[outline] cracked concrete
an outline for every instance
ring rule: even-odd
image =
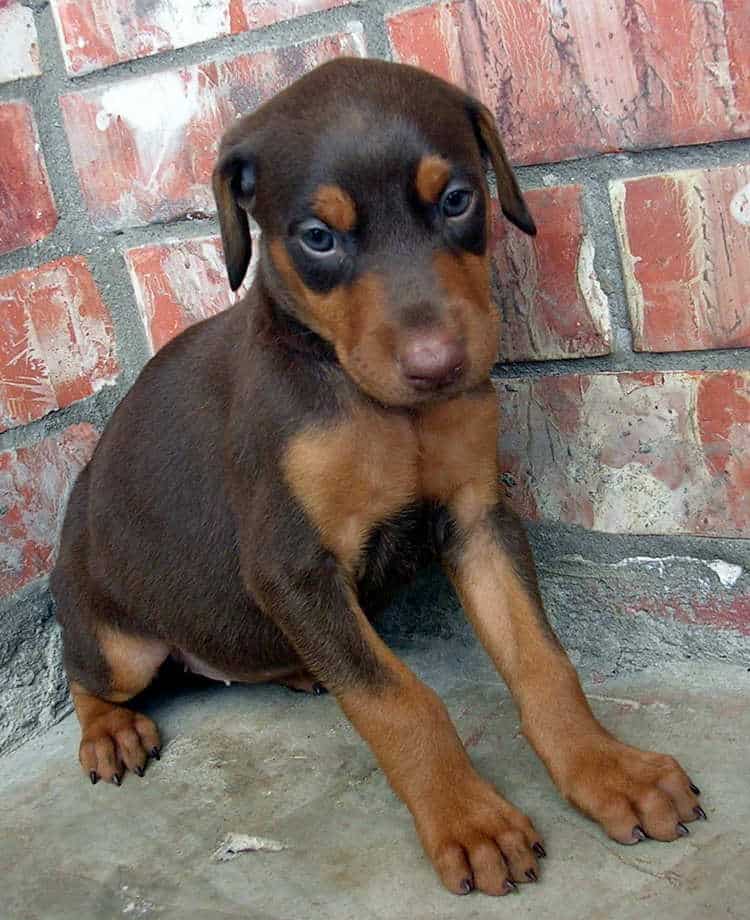
[[[668,845],[647,842],[628,849],[614,843],[560,800],[542,767],[520,735],[514,706],[478,646],[434,637],[414,644],[405,658],[444,698],[478,769],[533,818],[544,835],[548,853],[540,883],[500,902],[477,894],[461,899],[443,892],[419,848],[408,814],[394,797],[371,756],[330,698],[304,697],[279,688],[198,684],[180,689],[161,687],[142,703],[162,728],[165,744],[162,762],[151,764],[143,780],[128,775],[122,787],[87,784],[76,763],[77,725],[71,717],[3,760],[0,788],[5,816],[0,834],[0,872],[3,878],[2,917],[11,920],[94,920],[118,917],[199,918],[250,917],[259,920],[409,920],[431,918],[533,917],[537,920],[633,920],[667,913],[682,920],[747,917],[750,898],[750,792],[747,781],[747,740],[750,735],[749,671],[738,665],[683,663],[589,685],[593,706],[606,724],[628,741],[676,754],[702,789],[710,821],[692,824],[690,837]],[[272,838],[288,846],[280,852],[245,853],[226,863],[212,860],[213,852],[229,832]]]

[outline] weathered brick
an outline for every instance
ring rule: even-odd
[[[665,620],[669,620],[694,626],[703,626],[718,630],[735,632],[742,636],[750,636],[750,595],[725,598],[725,592],[715,591],[714,595],[704,599],[685,598],[676,593],[665,595],[663,590],[650,596],[644,592],[632,599],[625,599],[623,606],[624,612],[636,616],[646,614]]]
[[[45,166],[31,109],[26,102],[16,101],[0,105],[0,224],[0,253],[8,252],[36,242],[50,233],[57,223],[57,214],[50,190]]]
[[[12,2],[8,5],[0,4],[0,83],[7,82],[41,74],[37,34],[32,10],[16,2]]]
[[[9,595],[33,579],[49,573],[53,565],[59,529],[61,525],[68,493],[77,474],[89,459],[99,434],[88,423],[69,427],[60,434],[47,438],[31,447],[0,452],[0,596]]]
[[[52,0],[53,12],[67,71],[73,75],[79,75],[112,65],[228,35],[243,32],[341,5],[348,0],[282,0],[272,3],[265,0],[181,0],[180,4],[171,0],[154,0],[148,3],[134,0]]]
[[[747,37],[750,32],[750,6],[746,0],[724,0],[723,4],[728,56],[728,81],[733,89],[735,100],[735,107],[738,117],[738,128],[740,133],[747,133],[750,128],[750,50]]]
[[[95,393],[105,384],[113,382],[118,372],[111,319],[83,257],[75,256],[52,262],[35,269],[28,269],[0,279],[0,366],[4,367],[0,385],[0,431],[24,424]]]
[[[674,351],[743,346],[750,346],[750,165],[703,171],[686,171],[613,182],[610,188],[621,251],[635,347],[639,351]]]
[[[512,0],[453,0],[394,14],[386,22],[397,58],[424,67],[464,86],[495,110],[512,159],[520,163],[545,162],[613,150],[695,143],[750,135],[750,57],[746,37],[750,32],[750,5],[744,0],[674,3],[669,0],[645,0],[637,4],[619,0],[602,3],[550,3],[540,0],[523,3]]]
[[[173,70],[65,95],[60,99],[75,168],[92,221],[100,228],[115,228],[170,220],[187,215],[213,213],[214,207],[209,181],[221,132],[238,115],[252,110],[270,96],[324,60],[346,54],[363,55],[364,49],[361,27],[353,23],[351,30],[289,47],[240,56],[227,61],[209,63],[179,71]]]
[[[257,262],[257,244],[243,287],[234,296],[229,288],[219,236],[212,236],[131,248],[125,254],[135,293],[138,307],[153,352],[157,351],[176,335],[192,324],[224,310],[239,298],[252,282]],[[255,242],[258,234],[253,234]]]
[[[524,516],[555,519],[609,532],[712,535],[724,537],[750,537],[750,373],[729,371],[713,373],[690,372],[581,375],[501,380],[497,384],[502,416],[500,447],[503,478],[511,500]]]
[[[608,300],[599,283],[594,266],[594,238],[585,230],[580,185],[554,188],[529,190],[525,196],[538,228],[538,235],[532,239],[506,222],[495,205],[492,253],[497,287],[496,298],[501,308],[500,358],[504,360],[538,360],[602,355],[611,352],[611,329]]]
[[[575,658],[593,661],[599,675],[621,671],[625,661],[638,662],[639,666],[679,657],[699,659],[710,656],[742,661],[750,654],[750,574],[740,566],[719,558],[699,558],[673,553],[652,557],[641,553],[608,563],[587,558],[586,551],[563,554],[547,543],[537,543],[537,559],[547,607],[560,638]]]

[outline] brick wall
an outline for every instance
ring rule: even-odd
[[[0,696],[0,748],[55,718],[66,705],[59,677],[59,650],[45,587],[67,491],[111,412],[149,356],[188,324],[227,307],[229,300],[208,180],[219,136],[227,124],[318,63],[340,54],[380,56],[421,65],[468,88],[494,109],[540,231],[533,241],[498,219],[491,245],[503,326],[496,382],[504,423],[501,451],[504,487],[511,501],[529,519],[551,613],[570,648],[599,671],[640,664],[666,654],[745,657],[750,647],[750,237],[750,6],[746,0],[568,0],[463,0],[417,5],[391,0],[180,0],[35,0],[0,2],[0,665],[8,676]]]

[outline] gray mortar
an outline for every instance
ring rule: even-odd
[[[87,400],[0,435],[0,450],[29,445],[84,420],[101,429],[149,356],[147,340],[136,307],[122,251],[146,243],[218,233],[215,219],[185,220],[112,232],[95,230],[91,225],[74,172],[58,100],[60,94],[248,52],[287,45],[342,30],[353,19],[362,24],[369,55],[390,58],[384,15],[423,4],[390,0],[368,0],[234,36],[221,38],[73,78],[65,71],[51,12],[46,0],[33,0],[22,4],[34,10],[44,75],[0,86],[0,102],[25,98],[32,106],[60,220],[47,239],[0,257],[0,275],[74,254],[85,255],[114,324],[121,373],[116,383]],[[608,674],[640,667],[664,657],[725,657],[736,662],[747,662],[747,640],[729,631],[619,615],[619,600],[646,582],[655,593],[667,586],[676,596],[697,597],[700,562],[667,567],[662,581],[636,567],[615,569],[607,565],[632,556],[677,556],[726,560],[750,571],[750,541],[602,534],[550,522],[530,528],[546,600],[557,629],[584,672]],[[750,369],[750,351],[736,349],[658,354],[634,353],[619,255],[609,196],[609,181],[687,168],[701,169],[750,162],[750,140],[737,140],[688,147],[645,150],[522,167],[517,170],[522,188],[582,184],[587,229],[596,244],[595,269],[610,303],[613,331],[613,354],[603,357],[505,364],[495,368],[497,377],[603,372]],[[4,678],[0,690],[0,751],[12,748],[53,721],[69,707],[61,674],[57,631],[53,623],[46,579],[39,579],[10,598],[0,599],[0,668]],[[401,647],[420,641],[420,636],[447,635],[463,643],[473,641],[449,588],[439,576],[427,577],[389,612],[382,628]],[[749,592],[745,575],[734,590]],[[569,561],[578,554],[589,562]]]

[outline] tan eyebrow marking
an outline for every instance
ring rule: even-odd
[[[348,232],[353,228],[356,222],[356,206],[348,193],[338,186],[334,185],[320,185],[313,196],[313,207],[317,216],[331,227],[342,232]]]
[[[416,176],[416,188],[420,198],[425,204],[432,204],[436,203],[445,186],[452,171],[449,163],[443,158],[438,155],[431,154],[421,158],[418,166]]]

